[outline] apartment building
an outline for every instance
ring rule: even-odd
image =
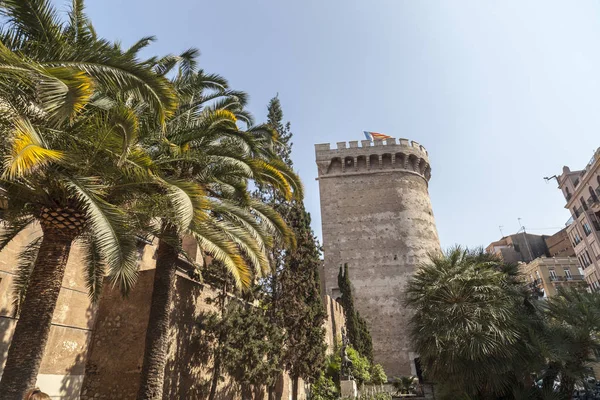
[[[497,241],[493,242],[486,247],[486,252],[494,254],[506,263],[530,262],[537,258],[549,255],[546,240],[550,236],[530,234],[524,232],[518,233],[506,236]]]
[[[579,263],[583,270],[585,279],[592,290],[600,290],[600,203],[599,199],[600,193],[600,149],[598,149],[584,170],[571,171],[569,167],[563,167],[563,173],[557,179],[559,186],[566,200],[566,207],[571,213],[572,217],[567,224],[566,231],[573,246]]]
[[[550,297],[556,294],[560,287],[586,287],[587,283],[584,279],[583,271],[580,267],[579,262],[576,257],[540,257],[529,263],[519,263],[519,269],[529,286],[536,295],[540,297]]]
[[[570,240],[567,231],[566,227],[561,230],[553,235],[545,238],[546,246],[547,244],[549,256],[554,257],[575,257],[576,255],[574,248]]]

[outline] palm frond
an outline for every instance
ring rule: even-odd
[[[89,235],[82,238],[84,255],[83,257],[84,263],[84,270],[86,286],[88,290],[88,294],[93,303],[95,304],[99,301],[103,285],[104,280],[106,277],[106,266],[103,260],[101,252],[98,246],[98,241],[93,236]]]
[[[213,257],[217,261],[221,262],[227,269],[233,278],[236,284],[240,288],[248,288],[251,282],[251,273],[245,261],[239,252],[238,248],[223,231],[223,228],[219,226],[218,222],[208,219],[198,224],[193,224],[187,232],[194,237],[202,249]]]
[[[60,41],[60,36],[62,28],[62,24],[55,9],[50,0],[29,0],[25,1],[19,0],[3,0],[0,4],[0,15],[5,17],[12,29],[28,37],[30,41],[47,42]]]
[[[137,279],[138,272],[134,234],[129,229],[124,212],[118,208],[104,200],[102,194],[106,188],[102,185],[98,184],[98,180],[88,179],[84,181],[72,180],[65,182],[65,186],[71,191],[71,195],[77,200],[84,212],[96,244],[96,250],[108,267],[108,274],[113,284],[119,286],[123,293],[127,293],[133,286]]]
[[[7,222],[2,223],[0,231],[0,252],[19,234],[23,231],[31,224],[35,221],[34,216],[28,216],[13,221]]]
[[[63,159],[64,153],[60,151],[48,149],[44,146],[44,142],[42,138],[28,120],[20,118],[14,122],[15,128],[11,151],[5,158],[4,163],[4,176],[9,179],[13,179],[30,174],[38,168]]]
[[[178,180],[169,180],[165,179],[164,182],[168,190],[169,202],[173,209],[173,214],[172,223],[185,230],[191,225],[193,221],[199,222],[203,217],[203,210],[206,204],[205,193],[199,185],[193,182]]]
[[[84,107],[88,103],[94,92],[94,86],[92,80],[85,72],[61,67],[54,67],[44,69],[45,74],[42,79],[39,85],[40,99],[42,106],[49,114],[51,118],[59,123],[66,120],[72,121],[76,116]]]

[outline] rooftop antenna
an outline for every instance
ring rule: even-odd
[[[529,262],[533,260],[533,254],[527,239],[526,230],[526,229],[521,223],[521,219],[519,216],[518,220],[520,227],[520,231],[522,231],[525,243],[528,250],[529,256],[529,260],[526,262]]]
[[[501,237],[504,237],[503,230],[502,231],[503,226],[501,225],[499,225],[499,229],[501,233]]]
[[[555,179],[559,184],[558,177],[555,175],[554,175],[550,177],[545,177],[542,179],[546,180],[546,183],[549,183],[550,180]]]

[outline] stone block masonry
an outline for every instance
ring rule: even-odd
[[[428,192],[428,184],[431,174],[428,153],[419,143],[405,139],[386,139],[373,142],[363,140],[360,147],[357,141],[337,143],[337,148],[332,149],[330,144],[315,144],[320,194],[324,257],[324,277],[326,293],[335,298],[339,296],[337,277],[340,265],[348,263],[357,309],[368,322],[372,334],[375,361],[383,365],[389,377],[415,374],[414,353],[409,340],[408,321],[412,312],[404,305],[406,283],[420,263],[427,261],[429,252],[440,252],[440,246]]]

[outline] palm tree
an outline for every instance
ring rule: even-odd
[[[546,303],[544,309],[547,318],[547,322],[540,345],[547,360],[547,364],[542,375],[545,387],[551,388],[557,378],[560,383],[559,394],[565,398],[570,398],[577,383],[585,387],[585,379],[590,376],[591,363],[596,360],[596,355],[600,353],[600,293],[591,293],[573,288],[567,289],[561,288],[556,296],[549,298]]]
[[[136,60],[136,50],[125,52],[107,42],[97,38],[89,21],[83,13],[83,2],[75,0],[67,23],[62,23],[48,0],[6,0],[0,3],[0,10],[6,22],[0,29],[0,131],[0,145],[6,160],[0,168],[0,196],[3,206],[4,230],[0,236],[0,249],[25,228],[33,224],[41,226],[42,238],[32,245],[37,254],[31,268],[23,267],[20,281],[26,290],[19,305],[19,315],[0,385],[3,400],[22,399],[25,391],[35,384],[70,249],[75,240],[80,240],[87,248],[86,272],[90,294],[96,298],[106,271],[112,281],[126,291],[134,284],[137,275],[135,245],[127,214],[110,198],[117,187],[147,173],[138,166],[144,157],[140,150],[130,147],[137,130],[133,109],[116,105],[125,98],[132,107],[144,104],[160,125],[170,115],[175,104],[175,97],[168,81],[154,72],[149,64]]]
[[[169,210],[175,209],[169,204],[159,212],[160,228],[154,232],[159,238],[152,302],[147,333],[140,388],[138,394],[138,399],[161,399],[162,395],[169,323],[169,311],[174,289],[177,264],[180,251],[179,237],[186,232],[196,238],[200,247],[228,268],[238,287],[246,287],[251,283],[252,272],[259,277],[269,271],[267,251],[272,242],[272,236],[279,236],[288,245],[292,240],[291,233],[279,215],[263,204],[248,196],[248,183],[250,179],[272,185],[289,196],[301,196],[301,185],[296,175],[277,160],[270,158],[271,132],[262,126],[245,131],[239,130],[236,123],[240,119],[251,123],[250,116],[243,110],[246,94],[228,90],[226,81],[217,75],[208,75],[201,71],[195,71],[193,63],[186,59],[188,67],[185,71],[180,68],[173,83],[181,97],[179,108],[161,132],[149,132],[146,144],[165,182],[173,184],[174,201],[190,205],[187,219]]]
[[[519,314],[524,312],[522,285],[515,279],[515,269],[502,264],[492,256],[476,251],[453,248],[443,255],[432,255],[429,263],[422,265],[409,283],[407,291],[408,303],[415,310],[411,322],[411,333],[415,349],[419,353],[424,372],[428,378],[449,388],[455,397],[503,395],[521,377],[528,374],[526,357],[528,353],[520,355],[520,343],[525,337],[525,330],[520,323]],[[524,366],[525,372],[515,369],[518,360]]]

